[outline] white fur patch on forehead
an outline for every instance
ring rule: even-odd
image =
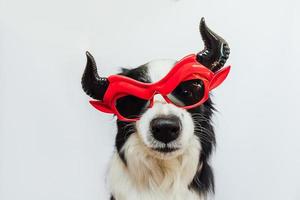
[[[146,65],[148,69],[148,73],[151,80],[151,82],[156,82],[162,79],[173,67],[177,61],[169,59],[158,59],[160,60],[155,60],[151,61],[148,63]]]

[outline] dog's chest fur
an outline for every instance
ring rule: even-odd
[[[126,166],[120,158],[119,154],[115,151],[110,165],[108,179],[110,188],[115,199],[118,200],[183,200],[181,199],[190,200],[199,200],[199,194],[189,189],[189,185],[197,171],[201,170],[201,165],[198,165],[200,149],[200,144],[195,142],[195,144],[189,147],[182,156],[167,160],[163,160],[157,159],[150,155],[147,150],[141,142],[138,135],[135,133],[129,137],[122,150],[126,157]]]

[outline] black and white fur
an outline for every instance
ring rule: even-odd
[[[111,200],[203,200],[210,194],[214,192],[214,179],[212,170],[209,164],[209,159],[216,142],[214,131],[211,120],[214,109],[213,104],[210,98],[200,106],[188,110],[177,107],[175,105],[166,103],[164,99],[159,95],[155,95],[154,100],[154,105],[143,113],[138,121],[134,122],[126,122],[117,120],[117,126],[118,130],[115,141],[116,149],[111,160],[108,172],[108,181],[111,193]],[[203,18],[200,24],[200,32],[205,45],[204,49],[198,53],[196,57],[197,61],[214,72],[218,71],[225,63],[229,55],[229,48],[227,42],[208,28]],[[177,61],[171,60],[155,60],[134,69],[123,69],[121,74],[139,81],[150,83],[156,82],[163,78],[170,70]],[[96,64],[91,54],[87,53],[88,61],[82,79],[82,86],[84,91],[91,97],[101,102],[109,85],[109,79],[98,76]],[[159,140],[154,137],[152,122],[162,116],[166,119],[176,119],[176,123],[181,126],[176,133],[176,137],[167,142],[160,142],[166,140]],[[173,129],[164,129],[161,136],[165,137],[165,132]]]

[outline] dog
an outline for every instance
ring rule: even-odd
[[[116,122],[118,129],[115,141],[115,149],[109,167],[107,178],[111,194],[111,200],[192,200],[205,199],[214,192],[214,180],[213,171],[209,163],[210,156],[216,144],[215,134],[211,119],[215,110],[214,105],[209,95],[201,104],[188,109],[177,106],[167,100],[161,95],[154,93],[151,105],[141,110],[140,100],[144,106],[145,99],[139,100],[135,97],[130,97],[120,102],[115,103],[119,114],[124,116],[128,113],[138,113],[140,118],[133,120],[125,120],[118,118]],[[200,32],[204,42],[205,48],[194,57],[196,61],[213,73],[217,73],[222,69],[229,55],[229,46],[225,40],[208,28],[202,17],[200,24]],[[165,79],[167,73],[170,78],[170,71],[181,62],[166,59],[162,60],[155,60],[132,69],[123,69],[119,76],[127,77],[126,81],[133,82],[132,84],[144,84],[142,88]],[[91,54],[87,52],[87,64],[82,79],[83,90],[94,99],[99,100],[98,109],[104,112],[113,113],[103,102],[107,91],[113,79],[99,77],[95,61]],[[191,95],[193,99],[197,94],[190,91],[196,91],[200,94],[204,87],[203,83],[187,80],[180,85],[183,95]],[[110,90],[110,93],[122,86],[122,84]],[[168,96],[168,99],[174,98]],[[169,84],[168,80],[165,84]]]

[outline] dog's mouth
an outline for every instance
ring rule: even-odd
[[[169,153],[174,152],[180,149],[178,148],[172,148],[165,146],[167,147],[159,148],[152,148],[152,149],[161,153]]]

